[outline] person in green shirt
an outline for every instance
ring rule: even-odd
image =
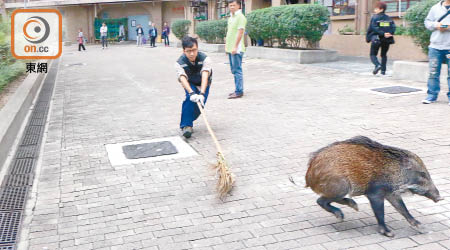
[[[241,98],[244,94],[243,87],[242,58],[245,51],[244,38],[245,27],[247,22],[246,17],[242,14],[241,7],[241,0],[228,0],[228,5],[231,15],[228,21],[226,40],[226,53],[228,54],[230,63],[231,71],[234,76],[235,86],[235,91],[229,95],[229,99]]]

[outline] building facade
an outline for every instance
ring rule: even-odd
[[[75,41],[80,27],[90,43],[96,40],[96,19],[113,19],[126,18],[127,22],[125,35],[128,40],[134,40],[136,36],[135,31],[137,24],[142,25],[146,34],[151,23],[155,23],[159,31],[165,22],[170,25],[175,20],[183,19],[192,20],[191,32],[192,34],[197,23],[206,20],[212,20],[225,18],[230,14],[227,5],[227,0],[4,0],[8,12],[18,8],[56,8],[63,14],[63,41]],[[352,31],[357,34],[364,33],[368,26],[373,10],[373,6],[379,0],[242,0],[243,13],[248,13],[254,10],[274,6],[278,6],[286,4],[299,4],[314,3],[321,4],[327,7],[330,13],[331,23],[327,34],[338,34],[341,30]],[[388,7],[387,12],[399,25],[404,22],[402,18],[406,10],[421,0],[386,0]],[[172,34],[172,39],[176,38]]]

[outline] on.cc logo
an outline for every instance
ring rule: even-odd
[[[44,42],[48,37],[50,33],[50,28],[49,23],[43,18],[38,16],[35,16],[28,18],[23,27],[23,33],[26,40],[31,43],[36,44]]]

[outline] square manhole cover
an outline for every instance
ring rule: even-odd
[[[110,144],[105,145],[111,165],[116,166],[114,165],[135,164],[145,162],[170,160],[198,155],[196,151],[180,137],[176,136],[177,137],[169,137],[147,140]]]
[[[392,87],[387,87],[371,89],[373,91],[379,92],[387,94],[402,94],[416,92],[423,91],[420,89],[407,87],[401,86],[390,86]]]
[[[171,142],[167,141],[163,141],[159,142],[147,143],[133,145],[129,145],[123,146],[123,151],[127,159],[135,159],[153,157],[165,155],[169,155],[178,153],[177,149],[174,146]]]

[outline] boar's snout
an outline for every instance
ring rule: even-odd
[[[441,197],[438,190],[436,189],[431,192],[427,192],[424,196],[432,200],[436,203],[442,200],[443,200],[445,199]]]

